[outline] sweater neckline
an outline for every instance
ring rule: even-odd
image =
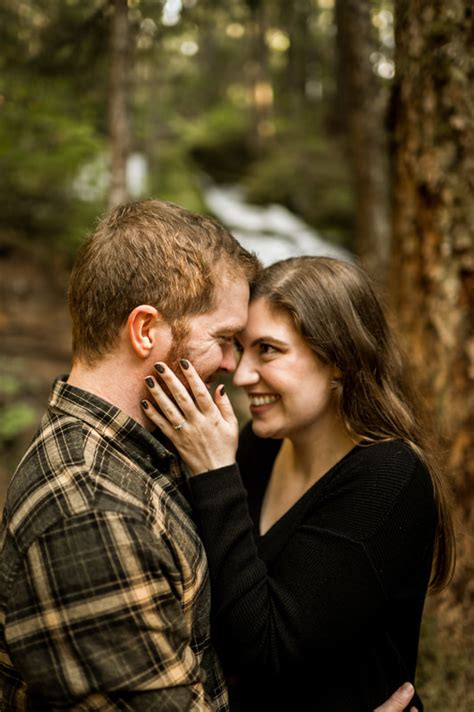
[[[265,479],[260,497],[258,503],[258,511],[255,512],[256,517],[254,523],[258,539],[263,542],[268,540],[296,517],[305,509],[307,504],[315,496],[325,489],[327,485],[336,474],[341,466],[363,447],[359,444],[354,445],[346,454],[326,471],[317,481],[312,484],[290,508],[276,520],[272,526],[262,535],[260,528],[261,512],[265,495],[270,479],[273,466],[283,441],[280,441],[279,447],[269,454],[265,470]]]

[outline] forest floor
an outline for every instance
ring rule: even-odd
[[[70,322],[66,299],[68,270],[64,262],[32,249],[30,245],[13,248],[4,249],[0,255],[0,389],[0,511],[3,505],[6,487],[16,465],[30,441],[46,405],[52,381],[57,375],[68,372],[70,361]]]

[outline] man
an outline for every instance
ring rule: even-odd
[[[5,508],[1,544],[0,585],[0,653],[2,710],[132,710],[169,712],[227,710],[227,696],[218,660],[210,642],[209,619],[210,600],[206,558],[191,516],[183,467],[169,445],[150,434],[139,404],[146,395],[144,380],[158,360],[174,365],[184,355],[192,360],[209,386],[217,372],[234,370],[233,334],[245,327],[250,283],[259,269],[258,261],[217,223],[161,201],[147,201],[118,208],[105,217],[80,251],[71,278],[69,297],[73,326],[73,365],[68,379],[55,382],[49,405],[39,430],[13,477]],[[402,692],[378,712],[401,711],[408,701]]]

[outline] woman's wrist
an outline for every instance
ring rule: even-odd
[[[216,459],[211,462],[204,464],[200,464],[192,465],[188,464],[189,476],[191,477],[195,477],[214,471],[230,467],[236,464],[235,456],[234,458],[228,458]]]

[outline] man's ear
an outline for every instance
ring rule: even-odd
[[[141,305],[134,308],[129,315],[127,322],[127,331],[130,343],[135,353],[141,358],[145,359],[149,357],[156,344],[158,336],[158,332],[162,330],[163,325],[163,321],[157,309],[149,305]]]

